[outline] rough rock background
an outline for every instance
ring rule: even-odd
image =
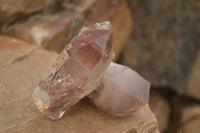
[[[160,130],[166,133],[197,133],[200,131],[200,127],[197,127],[198,123],[198,114],[194,111],[200,104],[200,61],[199,57],[200,49],[200,42],[199,38],[200,34],[200,2],[196,0],[170,0],[166,1],[158,0],[128,0],[128,4],[133,16],[133,28],[131,36],[127,42],[119,59],[118,62],[128,66],[132,68],[138,72],[151,82],[153,88],[156,93],[152,92],[152,97],[150,97],[150,104],[152,104],[152,110],[157,115],[160,126]],[[185,117],[190,114],[192,114],[186,120]]]
[[[133,67],[139,72],[152,82],[156,86],[166,86],[170,87],[175,91],[180,94],[187,95],[188,90],[190,93],[190,88],[193,88],[194,86],[189,85],[190,80],[195,75],[192,75],[195,67],[198,63],[197,57],[198,57],[200,42],[199,38],[200,34],[200,25],[199,21],[200,17],[198,12],[200,12],[200,6],[197,0],[186,1],[182,0],[169,1],[155,0],[151,1],[143,0],[139,1],[135,0],[133,2],[129,1],[130,6],[133,13],[134,21],[133,30],[131,38],[126,46],[122,55],[122,61],[123,63]],[[191,96],[194,92],[191,92]]]
[[[50,2],[49,6],[44,6],[42,11],[38,13],[30,14],[26,17],[25,3],[32,4],[27,1],[21,1],[20,7],[14,10],[12,16],[7,16],[13,18],[8,20],[2,16],[2,34],[6,35],[40,45],[48,49],[60,52],[64,47],[80,29],[84,26],[98,22],[109,21],[112,23],[112,29],[115,34],[113,34],[114,40],[113,38],[114,44],[115,57],[116,59],[119,55],[132,30],[132,25],[133,23],[131,13],[129,9],[126,1],[122,0],[114,1],[104,0],[100,1],[96,0],[88,0],[84,1],[82,0],[78,1],[64,0],[46,0]],[[4,10],[4,6],[7,5],[11,6],[10,0],[3,2],[4,4],[0,5],[0,10]],[[19,14],[20,12],[24,19],[17,16],[15,18],[15,14]],[[24,9],[21,12],[21,8]],[[5,8],[9,11],[11,10]],[[41,1],[37,0],[35,1]]]
[[[7,36],[25,41],[34,45],[38,45],[51,51],[60,52],[75,34],[77,34],[81,27],[107,20],[111,21],[113,27],[115,59],[117,62],[128,66],[135,70],[152,83],[150,102],[150,107],[157,118],[159,123],[159,130],[164,133],[199,133],[200,129],[199,123],[200,89],[200,25],[200,1],[196,0],[170,0],[166,1],[160,0],[100,0],[45,0],[33,0],[0,0],[0,35]],[[17,49],[4,56],[11,56],[9,60],[13,60],[14,56],[20,56],[21,51]],[[0,55],[1,67],[7,66],[9,62],[8,59]],[[0,50],[7,43],[5,40],[0,42]],[[29,73],[26,69],[23,73]],[[6,98],[2,94],[0,98]],[[29,50],[27,47],[23,49]]]

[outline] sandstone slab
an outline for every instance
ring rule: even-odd
[[[199,83],[200,75],[200,51],[199,51],[197,56],[196,59],[195,63],[192,70],[188,80],[188,84],[187,88],[185,92],[186,95],[197,98],[198,99],[200,99],[200,81]]]
[[[157,126],[157,121],[155,117],[147,105],[142,108],[128,117],[114,117],[104,113],[93,105],[86,99],[82,100],[79,104],[75,105],[63,118],[57,121],[52,121],[41,115],[39,111],[36,109],[31,96],[34,88],[35,88],[41,79],[47,73],[48,69],[54,62],[57,57],[57,54],[17,40],[5,37],[0,37],[1,46],[0,52],[1,62],[0,64],[4,63],[4,65],[0,67],[0,112],[0,132],[7,133],[14,133],[18,132],[23,133],[29,132],[32,133],[39,132],[57,133],[61,132],[82,133],[94,132],[99,133],[107,132],[124,133],[130,132],[145,133],[159,133]],[[34,49],[27,52],[26,49]]]
[[[181,112],[181,122],[178,128],[178,133],[199,133],[200,129],[199,124],[200,126],[200,105],[197,104],[195,105],[188,106],[183,108]]]
[[[30,14],[43,10],[43,9],[48,7],[53,1],[54,0],[43,0],[42,2],[39,0],[33,0],[35,1],[29,0],[0,0],[0,26],[1,28],[1,24],[7,23],[15,20],[16,18],[29,15]]]
[[[169,105],[169,103],[165,97],[166,96],[164,96],[156,91],[152,89],[151,88],[150,99],[150,107],[152,111],[158,120],[158,123],[160,132],[164,132],[167,128],[169,123],[171,113],[171,109]]]
[[[45,48],[59,52],[64,48],[64,43],[66,38],[69,25],[71,20],[69,16],[65,13],[61,12],[61,13],[52,14],[48,14],[46,13],[41,15],[37,15],[32,17],[27,21],[16,23],[8,28],[7,33],[8,36],[12,37],[26,41],[30,43],[33,43]]]

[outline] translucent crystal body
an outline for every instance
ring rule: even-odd
[[[90,96],[93,100],[94,104],[106,112],[107,112],[114,115],[121,115],[129,113],[135,111],[144,105],[148,103],[149,99],[150,83],[143,78],[137,73],[129,68],[125,66],[117,64],[112,62],[109,66],[104,75],[102,81],[102,83],[99,88],[90,94]]]
[[[39,83],[39,86],[35,90],[33,94],[33,98],[38,109],[48,117],[52,119],[58,119],[62,117],[66,110],[76,103],[82,98],[90,93],[94,90],[100,85],[102,76],[106,69],[109,64],[113,58],[112,39],[112,35],[111,26],[109,22],[104,22],[102,23],[98,23],[94,25],[89,27],[85,27],[80,31],[79,35],[75,36],[67,46],[60,54],[56,62],[49,71],[47,77]]]

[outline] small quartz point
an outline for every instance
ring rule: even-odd
[[[89,96],[97,107],[101,108],[104,111],[113,115],[119,116],[123,115],[128,114],[137,110],[149,102],[150,83],[142,77],[137,73],[129,68],[125,66],[117,64],[112,62],[109,66],[104,75],[102,80],[102,84],[99,87],[99,88],[92,92]]]
[[[96,89],[100,85],[103,74],[113,58],[112,35],[111,26],[110,22],[101,22],[103,23],[98,23],[89,27],[84,27],[77,36],[75,36],[67,46],[60,54],[55,63],[49,71],[45,79],[40,82],[38,87],[36,87],[33,96],[36,105],[41,112],[51,119],[58,119],[62,117],[66,110],[70,108],[71,106],[75,104],[81,99]]]

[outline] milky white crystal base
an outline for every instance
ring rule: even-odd
[[[137,73],[129,68],[125,66],[117,64],[112,62],[107,69],[103,77],[102,83],[100,87],[92,93],[91,92],[90,96],[93,100],[94,104],[106,112],[107,112],[114,115],[121,115],[125,114],[130,113],[137,110],[149,102],[150,83],[142,77]]]

